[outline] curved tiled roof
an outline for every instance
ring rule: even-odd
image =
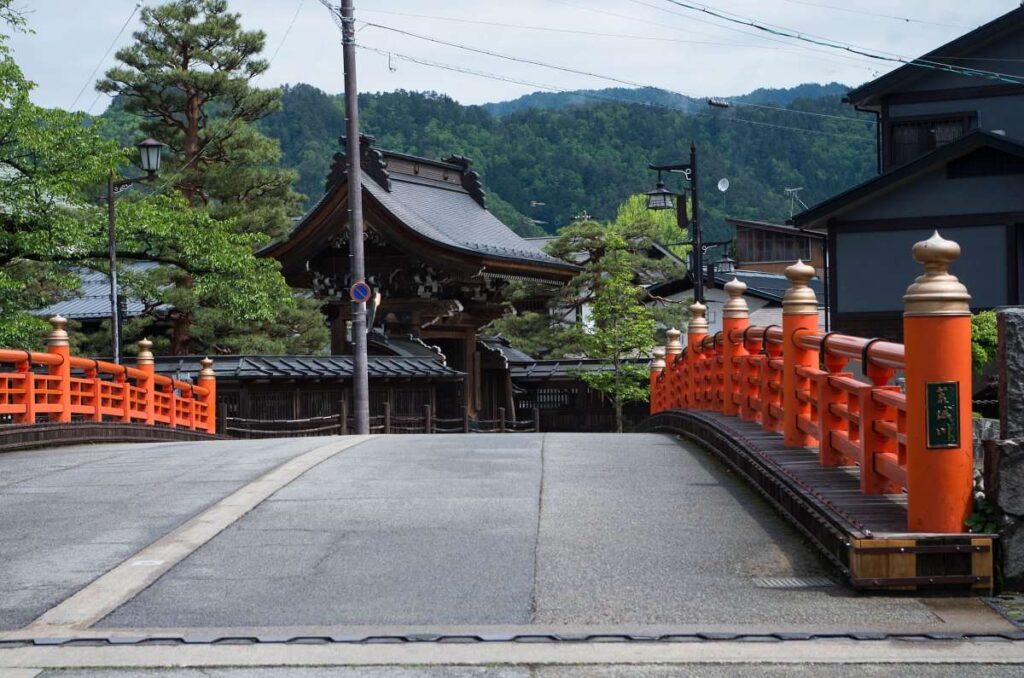
[[[284,356],[228,355],[214,357],[214,369],[218,378],[242,380],[259,379],[328,379],[341,380],[350,379],[353,373],[353,357],[340,355],[326,356]],[[369,356],[368,361],[369,379],[382,379],[395,378],[462,379],[464,374],[428,357]],[[155,359],[155,368],[158,373],[197,380],[202,356],[182,356],[178,357],[159,357]]]

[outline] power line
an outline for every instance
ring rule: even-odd
[[[725,117],[698,110],[691,110],[650,101],[638,101],[578,90],[571,90],[512,77],[462,67],[386,50],[359,43],[358,48],[384,56],[388,56],[420,65],[508,83],[516,84],[548,91],[568,94],[601,101],[663,109],[727,121],[798,132],[862,140],[872,139],[870,136],[788,126],[736,117]],[[646,88],[672,93],[660,88]]]
[[[580,70],[527,58],[504,54],[485,49],[448,41],[398,28],[370,22],[364,22],[366,26],[377,28],[422,40],[479,54],[512,61],[605,80],[630,87],[643,88],[652,87],[649,85],[589,71]],[[801,114],[833,119],[860,124],[867,124],[867,122],[847,117],[809,111],[803,111],[759,104],[744,102],[732,102],[738,105],[756,108],[762,108],[796,114]],[[681,92],[665,89],[669,92],[692,99],[696,98]]]
[[[126,20],[125,20],[120,29],[94,68],[77,94],[71,105],[69,106],[69,110],[73,110],[82,95],[91,83],[93,83],[96,74],[101,67],[108,56],[141,6],[143,2],[137,2]],[[95,105],[96,100],[94,98],[93,105]],[[92,107],[90,106],[90,112]]]
[[[856,63],[866,68],[867,60],[854,55],[836,54],[830,51],[799,44],[795,45],[785,40],[743,30],[701,19],[687,16],[688,20],[707,24],[717,28],[735,32],[741,35],[815,53],[830,61],[837,63],[839,59]],[[695,34],[691,29],[674,26],[606,10],[574,4],[565,0],[549,0],[547,1],[590,12],[655,26],[661,28],[689,34]],[[636,0],[629,1],[678,16],[684,15]],[[771,45],[752,45],[741,45],[746,48],[771,49]],[[710,35],[705,33],[701,35]]]
[[[728,22],[750,27],[769,34],[788,38],[864,56],[878,60],[905,64],[972,77],[980,77],[1013,84],[1024,84],[1024,78],[1007,74],[977,69],[964,68],[920,58],[912,59],[897,54],[878,50],[872,53],[866,48],[841,42],[807,33],[798,32],[792,29],[765,23],[740,15],[734,15],[702,5],[698,5],[680,0],[664,0],[674,5],[693,11],[706,14]]]
[[[930,21],[895,15],[892,15],[865,10],[826,4],[821,4],[804,0],[783,0],[786,2],[811,7],[865,15],[894,20],[909,23],[915,23],[966,30],[970,27],[959,25]]]
[[[270,58],[268,64],[273,62],[277,57],[288,38],[303,6],[305,0],[299,0],[295,11],[288,25],[282,38],[274,52]]]

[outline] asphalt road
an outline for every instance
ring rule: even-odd
[[[33,637],[44,635],[123,635],[164,629],[187,635],[219,628],[260,633],[276,629],[484,632],[488,630],[771,631],[1004,631],[1012,628],[977,599],[862,596],[837,584],[806,588],[771,588],[769,579],[830,575],[816,553],[764,503],[703,451],[664,435],[554,434],[497,434],[466,436],[382,436],[339,444],[339,438],[81,447],[0,455],[0,629]],[[379,669],[379,676],[551,675],[523,660],[523,666],[505,669]],[[676,675],[676,668],[651,666],[645,676]],[[0,649],[0,676],[7,659],[26,648]],[[140,586],[136,574],[157,563],[160,567]],[[185,668],[152,676],[196,675]],[[294,668],[294,675],[320,676],[315,670]],[[61,627],[41,625],[40,620],[60,619]],[[83,609],[102,610],[91,620]]]

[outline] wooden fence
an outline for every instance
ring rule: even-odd
[[[528,421],[517,421],[507,418],[505,408],[498,408],[498,417],[494,419],[470,418],[467,408],[463,407],[463,416],[458,418],[436,418],[430,405],[424,405],[421,416],[392,415],[390,403],[383,403],[383,414],[370,417],[370,433],[383,434],[415,434],[540,432],[540,410],[534,407],[532,419]],[[247,438],[300,437],[331,435],[347,435],[353,433],[351,421],[346,401],[341,401],[338,415],[297,419],[285,419],[269,420],[231,417],[225,418],[224,433],[234,437]]]

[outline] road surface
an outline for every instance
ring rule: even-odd
[[[396,664],[373,675],[548,675],[536,666],[589,664],[649,663],[650,675],[673,675],[680,662],[835,661],[887,653],[941,664],[907,669],[908,675],[937,675],[957,662],[996,662],[1024,659],[1024,645],[1005,642],[943,644],[937,641],[852,640],[752,642],[773,633],[1003,633],[1015,629],[978,599],[863,596],[829,580],[830,571],[813,550],[757,496],[700,449],[663,434],[491,434],[477,435],[387,436],[78,447],[0,455],[0,672],[57,667],[131,666],[134,676],[145,666],[217,667],[242,664],[290,666],[297,677],[325,675],[303,664]],[[695,633],[750,634],[747,643],[527,643],[303,644],[272,642],[303,636],[341,640],[370,635],[471,636],[626,634],[637,636]],[[264,640],[245,647],[209,643],[220,635]],[[409,668],[406,664],[444,665],[447,660],[500,668]],[[165,638],[148,644],[119,644],[140,637]],[[39,644],[70,637],[77,642],[53,647]],[[984,669],[988,675],[1011,675],[995,664]],[[125,675],[91,668],[79,675]],[[173,638],[192,641],[187,647],[167,647]],[[200,675],[154,669],[151,675]]]

